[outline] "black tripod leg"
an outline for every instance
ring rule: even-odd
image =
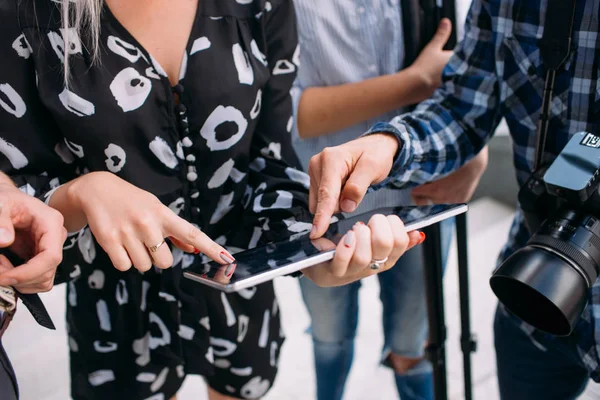
[[[441,236],[439,224],[436,224],[424,229],[427,238],[423,244],[423,258],[429,329],[429,342],[426,351],[428,358],[433,365],[434,392],[436,400],[447,400],[447,394],[445,348],[446,332],[444,312],[443,289],[443,283],[441,243]]]
[[[476,342],[471,332],[470,319],[469,281],[468,274],[468,258],[467,235],[467,220],[466,213],[456,216],[457,249],[458,251],[458,270],[460,301],[461,325],[461,347],[463,354],[464,388],[465,400],[472,400],[472,395],[471,356],[472,352],[476,351]]]

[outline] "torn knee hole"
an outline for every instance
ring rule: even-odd
[[[424,357],[414,358],[405,357],[395,354],[389,354],[388,359],[389,365],[394,369],[396,373],[400,375],[405,374],[415,367],[420,364]]]

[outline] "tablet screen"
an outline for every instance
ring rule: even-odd
[[[329,245],[326,249],[317,249],[318,242],[311,241],[308,232],[296,234],[285,240],[235,254],[236,262],[230,265],[223,265],[212,261],[207,263],[195,262],[185,270],[184,277],[229,292],[243,289],[269,280],[275,277],[289,274],[297,271],[332,259],[334,252]],[[390,215],[395,214],[403,221],[408,231],[416,230],[467,211],[467,206],[463,204],[453,204],[449,205],[413,206],[390,208],[382,208],[366,213],[340,220],[331,224],[324,237],[336,245],[344,234],[360,221],[366,224],[373,215],[378,214]],[[195,260],[202,260],[199,256]]]

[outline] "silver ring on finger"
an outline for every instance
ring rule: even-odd
[[[152,246],[147,246],[148,250],[152,253],[154,253],[158,251],[159,249],[165,242],[166,241],[162,240],[157,244]]]
[[[388,261],[388,257],[384,257],[386,258],[380,260],[372,259],[370,264],[369,267],[373,270],[378,270]]]

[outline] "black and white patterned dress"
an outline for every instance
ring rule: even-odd
[[[51,0],[2,0],[0,6],[0,166],[27,192],[42,198],[56,186],[88,171],[109,171],[156,196],[172,210],[197,225],[220,244],[233,249],[248,248],[288,234],[295,221],[307,220],[308,176],[297,170],[299,164],[290,144],[290,132],[293,123],[290,91],[298,65],[298,52],[292,0],[200,0],[177,88],[172,88],[161,67],[104,7],[100,43],[100,62],[92,65],[85,41],[72,30],[60,30],[59,3]],[[204,375],[214,389],[235,397],[258,398],[273,384],[283,337],[272,283],[229,296],[182,278],[182,272],[196,257],[174,249],[175,267],[161,272],[116,271],[87,228],[67,238],[64,263],[58,271],[68,283],[68,324],[71,355],[72,393],[74,399],[134,399],[167,400],[175,394],[187,373]],[[72,80],[67,90],[62,80],[64,35],[70,35]],[[174,92],[179,92],[180,104],[174,102]]]

